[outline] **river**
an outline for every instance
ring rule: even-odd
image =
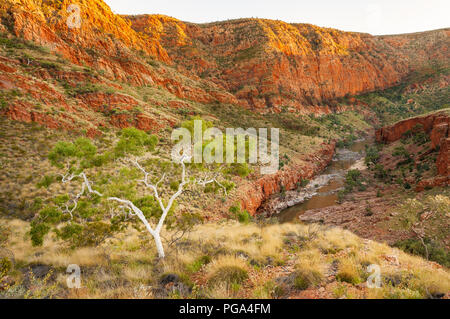
[[[364,158],[365,145],[369,144],[367,140],[359,140],[347,148],[343,148],[337,149],[335,156],[330,164],[322,173],[309,183],[307,187],[313,190],[314,195],[301,203],[281,211],[277,217],[280,223],[297,222],[300,215],[309,210],[323,208],[335,205],[338,199],[338,191],[343,189],[346,172],[356,164]]]

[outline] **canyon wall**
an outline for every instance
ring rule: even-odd
[[[235,203],[240,203],[241,209],[246,210],[252,215],[256,214],[259,207],[268,199],[273,195],[280,193],[283,189],[287,191],[295,189],[301,181],[311,179],[325,168],[332,160],[335,150],[335,143],[329,144],[322,144],[319,150],[302,159],[296,159],[297,163],[293,163],[274,174],[268,175],[261,177],[255,181],[243,181],[243,183],[236,192],[237,196],[229,200],[229,205],[225,207],[224,212],[226,213],[229,207]]]
[[[450,30],[440,30],[418,34],[378,37],[360,33],[348,32],[306,24],[289,24],[284,22],[261,19],[242,19],[198,25],[159,15],[126,16],[132,23],[132,28],[159,41],[173,61],[177,61],[179,70],[212,81],[235,95],[241,105],[264,112],[269,111],[279,111],[284,108],[306,113],[327,113],[333,110],[335,100],[342,97],[386,88],[399,83],[413,70],[432,63],[449,63],[448,49]]]
[[[260,19],[244,19],[204,24],[195,24],[160,15],[121,16],[116,14],[101,0],[3,0],[0,4],[0,33],[13,41],[15,37],[40,45],[67,62],[89,69],[83,74],[65,69],[35,70],[28,76],[30,66],[38,67],[23,56],[13,60],[7,55],[0,71],[0,76],[5,75],[4,83],[22,90],[16,83],[33,82],[47,86],[59,96],[62,81],[75,88],[80,82],[99,83],[114,90],[123,89],[123,86],[148,87],[166,91],[169,97],[163,101],[149,97],[137,104],[144,109],[176,104],[191,107],[193,103],[207,104],[218,103],[248,108],[260,113],[288,111],[300,113],[326,114],[343,108],[336,103],[343,97],[387,88],[399,83],[413,71],[431,63],[449,64],[448,46],[450,30],[446,29],[408,35],[380,36],[343,31],[306,24],[291,24],[280,21]],[[151,128],[156,131],[175,122],[172,115],[160,117],[149,111],[133,117],[121,115],[113,119],[96,120],[92,114],[78,114],[67,119],[59,119],[63,128],[76,128],[79,117],[90,124],[94,130],[101,124],[121,127],[138,123],[145,129]],[[57,126],[58,121],[54,117],[36,112],[29,103],[15,100],[7,103],[9,110],[1,112],[13,118],[34,119]],[[80,28],[71,28],[66,24],[71,15],[66,9],[72,3],[80,6]],[[45,104],[58,106],[62,103],[65,109],[77,112],[77,107],[66,108],[71,99],[61,95],[58,102],[46,99]],[[81,94],[74,97],[76,104],[91,106]],[[161,125],[151,125],[152,122],[162,121]],[[351,107],[351,98],[346,100]]]
[[[426,187],[443,186],[450,185],[450,108],[430,114],[404,120],[390,126],[379,129],[376,133],[376,141],[384,143],[390,143],[401,139],[405,133],[419,129],[428,134],[431,140],[431,149],[438,150],[438,154],[436,163],[437,169],[437,175],[434,179],[420,181],[417,186],[417,190],[422,192]]]

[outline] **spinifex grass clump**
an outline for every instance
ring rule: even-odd
[[[248,273],[247,271],[248,267],[244,260],[240,258],[232,256],[221,256],[210,264],[208,267],[208,284],[212,287],[217,286],[215,285],[225,284],[230,287],[242,284],[246,280],[248,279]]]

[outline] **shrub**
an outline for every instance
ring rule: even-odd
[[[438,243],[428,238],[425,238],[424,241],[427,247],[429,255],[429,260],[434,261],[446,267],[450,268],[450,254],[448,250],[447,250]],[[408,240],[399,241],[394,244],[394,247],[397,247],[408,253],[420,256],[426,259],[426,253],[425,248],[422,243],[419,239],[406,239]]]
[[[199,271],[202,267],[203,266],[209,264],[211,261],[211,257],[207,255],[203,255],[190,264],[187,265],[188,272],[189,271],[194,273]]]
[[[179,181],[171,181],[170,184],[170,189],[174,191],[178,190],[180,183]]]
[[[350,192],[352,191],[354,187],[362,188],[361,173],[359,170],[349,170],[347,173],[345,181],[345,190],[346,192]]]
[[[233,163],[235,164],[230,164],[230,165],[226,171],[229,174],[237,175],[243,178],[247,177],[251,172],[251,169],[247,163]]]
[[[127,154],[137,155],[141,155],[145,150],[153,151],[158,142],[158,138],[154,135],[150,135],[143,131],[135,128],[126,128],[119,132],[120,139],[115,148],[115,152],[117,156],[121,157]]]
[[[390,177],[388,173],[385,169],[383,165],[381,164],[376,164],[374,168],[374,176],[378,179],[382,181],[387,181],[391,178]]]
[[[397,157],[403,157],[405,159],[409,159],[410,157],[410,156],[407,150],[402,146],[400,146],[395,148],[392,154]]]
[[[213,285],[218,282],[226,283],[230,285],[236,284],[240,284],[248,278],[248,274],[246,270],[238,266],[223,266],[216,270],[212,276],[208,279],[209,284]]]
[[[44,223],[39,223],[33,222],[31,223],[31,227],[30,234],[33,247],[34,246],[42,246],[44,237],[50,230],[50,226]]]
[[[245,224],[249,223],[252,219],[252,216],[248,213],[249,212],[245,210],[241,212],[240,212],[237,217],[239,222]]]
[[[40,180],[42,181],[38,182],[36,186],[39,188],[43,188],[41,187],[48,188],[55,180],[55,179],[53,175],[46,175]]]
[[[311,287],[316,286],[320,284],[323,278],[322,274],[320,272],[312,270],[304,271],[306,270],[301,270],[296,273],[294,281],[294,287],[299,290],[305,290]]]
[[[1,288],[4,288],[2,284],[2,278],[6,276],[11,270],[13,268],[13,264],[11,260],[9,258],[3,257],[0,256],[0,286],[0,290],[2,290]]]
[[[62,168],[65,160],[70,157],[82,159],[85,161],[90,160],[94,157],[97,151],[96,145],[95,147],[90,140],[86,138],[78,138],[74,143],[62,141],[58,142],[49,153],[48,157],[52,164],[58,167]],[[82,164],[86,166],[86,163]]]
[[[361,283],[361,279],[359,269],[356,264],[356,261],[347,259],[342,259],[338,267],[338,272],[336,276],[336,278],[338,281],[350,283],[354,285]]]
[[[242,211],[239,205],[235,205],[235,206],[230,207],[229,211],[235,219],[236,219],[241,223],[246,224],[252,221],[252,217],[247,210],[244,210]]]
[[[377,147],[373,146],[367,146],[366,144],[365,152],[366,150],[365,164],[368,165],[375,164],[379,161],[380,155],[378,150]]]
[[[233,285],[238,285],[244,282],[248,278],[247,265],[243,259],[234,256],[230,256],[222,256],[213,262],[208,265],[208,283],[210,286],[214,286],[218,284],[226,284],[229,288]]]

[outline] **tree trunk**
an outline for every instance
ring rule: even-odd
[[[153,235],[157,249],[159,256],[159,258],[163,259],[165,256],[163,245],[159,234],[158,233],[154,233]]]

